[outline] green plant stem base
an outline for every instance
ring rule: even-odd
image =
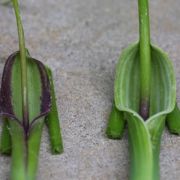
[[[177,102],[176,105],[174,109],[171,113],[167,115],[166,121],[168,129],[169,129],[170,133],[179,135],[180,133],[180,111],[178,107]]]
[[[150,105],[149,112],[149,117],[146,121],[140,116],[139,111],[139,105],[141,100],[140,95],[140,68],[139,43],[131,45],[123,51],[118,64],[116,68],[115,87],[115,104],[117,109],[125,114],[129,135],[129,142],[131,162],[130,169],[130,180],[159,180],[159,155],[160,143],[161,135],[163,131],[165,123],[165,119],[168,114],[172,112],[175,106],[176,94],[176,88],[175,77],[172,64],[170,60],[166,54],[160,49],[151,44],[151,64],[152,68]]]
[[[113,103],[113,105],[112,110],[109,118],[107,127],[106,132],[107,137],[111,139],[121,139],[124,131],[125,122],[124,118],[124,114],[117,109]]]
[[[36,178],[36,174],[38,163],[38,159],[40,144],[41,137],[43,124],[43,119],[37,121],[35,126],[33,126],[29,135],[28,139],[24,139],[24,130],[16,123],[18,122],[10,121],[10,125],[12,137],[12,154],[11,173],[11,180],[35,180]]]

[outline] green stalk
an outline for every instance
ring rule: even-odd
[[[21,79],[22,105],[22,111],[23,117],[22,117],[24,129],[18,125],[19,124],[13,123],[15,122],[10,122],[11,131],[12,135],[12,155],[11,174],[11,180],[22,180],[26,179],[26,175],[27,149],[28,149],[27,144],[27,135],[25,131],[28,127],[28,111],[27,113],[28,105],[28,98],[27,77],[27,72],[26,53],[25,44],[24,33],[20,15],[18,0],[12,0],[15,14],[16,18],[17,28],[18,32],[19,44],[21,72]]]
[[[27,144],[28,148],[27,155],[27,169],[26,180],[36,180],[36,176],[38,168],[38,161],[39,153],[41,138],[44,122],[44,118],[42,118],[38,120],[33,127],[30,132],[30,135]]]
[[[26,128],[24,129],[28,129],[29,128],[28,111],[28,96],[27,79],[27,67],[26,52],[25,43],[24,32],[20,15],[18,0],[12,0],[15,13],[16,18],[17,26],[19,41],[20,58],[21,62],[21,79],[22,85],[21,83],[22,95],[22,107],[23,119],[23,123]]]
[[[150,80],[151,74],[151,59],[150,40],[150,34],[149,15],[148,0],[138,0],[139,14],[139,26],[140,46],[140,77],[141,85],[140,90],[141,94],[140,111],[141,116],[145,119],[147,119],[149,115],[150,88],[150,84],[151,78]]]
[[[12,152],[11,169],[10,180],[27,180],[26,175],[26,160],[27,156],[26,151],[27,151],[26,146],[26,144],[24,132],[23,128],[18,125],[15,121],[9,121],[11,129],[12,137]]]
[[[44,122],[41,120],[37,120],[39,121],[35,123],[36,125],[31,128],[31,131],[29,128],[28,102],[28,95],[27,68],[27,63],[25,43],[24,34],[20,14],[18,0],[12,0],[15,13],[16,17],[18,33],[19,41],[20,57],[21,77],[21,81],[22,103],[22,128],[17,122],[11,121],[10,120],[10,125],[12,136],[12,153],[11,176],[11,180],[34,180],[36,179],[36,175],[38,160],[39,149],[40,143],[43,124]]]
[[[131,161],[130,174],[130,180],[159,180],[160,178],[159,158],[160,148],[160,143],[161,137],[165,124],[165,118],[163,117],[160,119],[158,119],[159,123],[157,123],[157,128],[153,127],[152,134],[149,133],[148,127],[147,123],[146,125],[142,122],[132,116],[128,119],[129,144],[130,146],[130,157]]]
[[[55,92],[54,88],[52,72],[51,72],[50,68],[46,67],[46,68],[50,83],[51,97],[52,97],[51,102],[52,102],[51,109],[51,110],[46,117],[45,120],[46,123],[49,131],[51,146],[51,150],[52,154],[59,154],[63,152],[63,144],[62,139],[60,126],[58,114],[56,102]]]
[[[12,136],[12,156],[11,171],[11,175],[10,179],[13,180],[35,180],[36,178],[36,174],[38,167],[38,157],[39,153],[42,130],[44,122],[44,118],[38,120],[35,125],[34,124],[29,134],[28,140],[26,139],[23,128],[18,125],[16,121],[10,121],[10,124]]]
[[[1,136],[1,145],[0,150],[2,154],[10,155],[11,153],[11,138],[9,130],[9,125],[8,118],[4,118],[3,120],[3,124]]]
[[[11,169],[10,180],[35,180],[36,178],[36,174],[38,167],[38,160],[42,131],[44,123],[44,118],[41,118],[33,125],[30,131],[29,136],[27,141],[26,137],[24,133],[25,133],[22,127],[19,126],[16,121],[11,121],[9,122],[11,127],[12,139],[12,158]]]

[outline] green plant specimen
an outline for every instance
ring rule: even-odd
[[[55,94],[52,75],[50,68],[46,67],[39,61],[31,57],[25,45],[24,33],[19,10],[18,0],[12,0],[13,5],[16,18],[19,41],[19,50],[11,55],[9,57],[6,62],[3,73],[0,95],[0,113],[4,118],[3,122],[4,122],[1,139],[1,145],[0,149],[3,154],[12,154],[11,172],[10,179],[13,180],[35,180],[38,163],[38,158],[42,129],[46,120],[48,126],[50,137],[52,153],[54,154],[58,154],[62,152],[63,148],[58,115],[57,111]]]
[[[176,85],[175,76],[172,63],[165,52],[152,44],[150,40],[149,12],[148,5],[148,0],[138,0],[139,12],[139,33],[140,39],[138,42],[131,45],[122,52],[120,59],[117,65],[116,70],[114,93],[114,98],[116,111],[112,110],[107,129],[107,136],[113,139],[120,138],[122,134],[124,126],[122,124],[127,123],[129,140],[130,158],[130,180],[160,180],[159,163],[159,157],[161,136],[165,126],[166,122],[171,133],[180,134],[180,112],[176,104]],[[118,116],[117,110],[120,112]],[[115,113],[117,115],[111,115]]]

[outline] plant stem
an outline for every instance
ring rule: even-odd
[[[23,180],[27,179],[26,176],[26,167],[27,169],[26,160],[27,155],[26,152],[27,152],[26,149],[24,134],[24,132],[23,128],[18,125],[15,121],[9,121],[11,130],[12,138],[12,152],[11,169],[10,180]]]
[[[52,102],[51,110],[46,117],[45,120],[46,123],[49,131],[51,146],[51,150],[52,154],[59,154],[63,152],[63,144],[62,139],[60,126],[58,114],[56,102],[55,92],[54,88],[52,72],[51,72],[50,68],[46,67],[46,68],[50,83],[51,97],[51,104]]]
[[[131,163],[130,172],[130,180],[159,180],[160,178],[159,158],[160,148],[160,142],[165,123],[164,117],[160,118],[162,119],[158,119],[159,121],[159,125],[158,123],[156,128],[153,127],[152,132],[152,134],[150,134],[150,130],[148,130],[147,126],[138,119],[137,119],[132,115],[128,117],[128,127],[130,151],[130,159]]]
[[[44,123],[44,118],[41,119],[40,118],[32,128],[29,135],[28,139],[25,138],[25,133],[22,127],[21,127],[14,121],[9,121],[10,125],[12,137],[12,153],[11,174],[11,180],[34,180],[36,179],[36,175],[38,164],[38,158],[40,145],[42,130]]]
[[[151,59],[150,40],[150,34],[149,15],[148,0],[138,0],[139,14],[139,25],[140,45],[140,70],[141,90],[141,98],[140,111],[140,115],[145,119],[147,119],[149,115],[149,106],[150,90],[151,64]]]
[[[19,41],[20,58],[21,62],[21,80],[22,98],[22,102],[23,124],[26,130],[29,128],[28,111],[28,96],[27,79],[27,67],[26,52],[25,43],[24,32],[21,20],[19,7],[18,0],[12,0],[15,13],[16,18],[17,26]]]
[[[27,152],[28,154],[27,160],[28,159],[26,166],[27,164],[27,172],[26,179],[29,180],[34,180],[38,179],[36,178],[38,167],[38,161],[41,138],[43,128],[44,124],[44,117],[40,119],[39,119],[31,130],[27,144],[28,148]]]

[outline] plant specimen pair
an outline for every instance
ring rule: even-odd
[[[126,122],[128,127],[131,163],[130,174],[130,180],[157,180],[160,178],[159,171],[159,156],[161,135],[166,123],[171,133],[180,134],[180,113],[176,101],[176,90],[175,77],[172,64],[167,55],[157,47],[151,44],[150,37],[148,0],[138,0],[139,10],[139,22],[140,38],[139,42],[131,45],[124,50],[117,65],[116,72],[114,96],[114,103],[108,124],[107,131],[108,138],[117,139],[121,138]],[[63,150],[57,110],[55,99],[55,94],[51,70],[41,62],[32,58],[27,50],[25,45],[23,28],[21,22],[17,0],[12,0],[17,22],[19,41],[19,51],[12,54],[7,60],[4,68],[0,96],[0,112],[4,119],[1,141],[1,152],[5,154],[12,154],[11,177],[12,180],[34,180],[36,176],[39,148],[42,130],[45,121],[48,126],[53,154],[61,153]]]
[[[24,33],[20,16],[18,0],[12,0],[13,5],[16,18],[19,41],[19,50],[9,56],[6,62],[3,73],[0,95],[0,113],[3,118],[3,126],[1,140],[1,153],[6,154],[11,154],[12,158],[11,169],[11,180],[32,180],[36,179],[36,174],[38,162],[38,158],[42,129],[45,121],[48,127],[50,136],[52,154],[58,154],[63,152],[63,148],[56,102],[55,94],[51,69],[41,62],[31,57],[25,45]]]
[[[160,180],[159,165],[159,157],[161,136],[166,123],[171,133],[180,134],[180,113],[176,101],[176,85],[175,76],[172,63],[166,54],[160,49],[152,44],[151,43],[150,34],[149,17],[148,0],[138,0],[139,14],[139,34],[140,38],[138,42],[131,45],[126,49],[122,53],[116,68],[115,82],[114,87],[114,104],[110,116],[106,132],[108,137],[114,139],[120,139],[123,133],[125,123],[127,123],[129,140],[130,158],[130,180]]]

